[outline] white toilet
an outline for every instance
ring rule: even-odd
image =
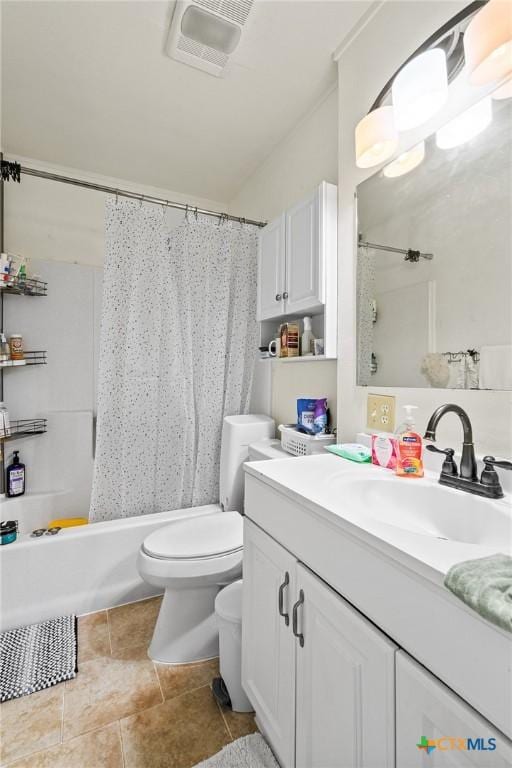
[[[164,596],[148,653],[153,661],[172,664],[189,663],[218,656],[218,632],[214,612],[215,597],[222,587],[240,578],[242,574],[243,534],[242,510],[244,473],[242,464],[249,459],[249,444],[264,440],[263,444],[278,442],[268,440],[274,435],[275,423],[270,417],[259,415],[226,416],[223,423],[220,468],[220,504],[205,506],[205,513],[192,518],[188,517],[166,525],[149,535],[144,541],[138,555],[138,571],[146,582],[164,589]]]

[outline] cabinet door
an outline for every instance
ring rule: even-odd
[[[295,559],[269,536],[245,518],[244,523],[243,604],[242,639],[242,684],[256,712],[259,724],[270,743],[283,768],[292,768],[294,764],[295,712],[295,644],[291,628],[291,621],[280,615],[279,610],[291,617],[292,598],[295,592]],[[282,596],[280,607],[279,598],[280,592]]]
[[[511,742],[452,691],[402,651],[397,654],[396,672],[397,768],[499,768],[512,766],[512,747]]]
[[[321,261],[319,229],[320,223],[320,203],[318,189],[313,195],[297,204],[286,213],[286,289],[287,293],[285,310],[287,314],[291,314],[314,310],[322,305],[322,286],[320,285]]]
[[[394,768],[394,661],[396,646],[342,598],[307,569],[300,565],[297,569],[297,589],[303,593],[304,602],[298,610],[298,630],[304,636],[304,645],[297,647],[296,743],[296,768]]]
[[[282,315],[284,310],[284,302],[283,295],[285,288],[285,214],[282,215],[263,228],[260,237],[258,271],[258,306],[257,320],[270,319]]]

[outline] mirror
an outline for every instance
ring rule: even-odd
[[[500,100],[492,100],[492,122],[475,138],[451,149],[438,148],[435,134],[426,139],[424,158],[413,170],[396,177],[387,177],[385,168],[357,186],[358,240],[357,279],[358,385],[512,390],[511,256],[512,252],[512,99]]]

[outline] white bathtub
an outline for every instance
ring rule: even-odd
[[[218,512],[217,505],[198,507],[92,524],[64,530],[54,536],[45,535],[36,539],[27,534],[21,534],[16,542],[0,547],[0,578],[1,582],[0,631],[57,616],[74,613],[78,615],[138,600],[159,593],[141,580],[136,567],[136,556],[141,543],[150,532],[172,520]]]

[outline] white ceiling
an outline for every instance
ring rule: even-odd
[[[103,2],[3,2],[2,37],[3,144],[5,152],[221,201],[229,201],[260,163],[335,81],[336,72],[331,53],[372,3],[361,0],[290,0],[283,2],[257,0],[237,55],[238,62],[222,80],[167,58],[163,51],[174,3],[146,0]]]

